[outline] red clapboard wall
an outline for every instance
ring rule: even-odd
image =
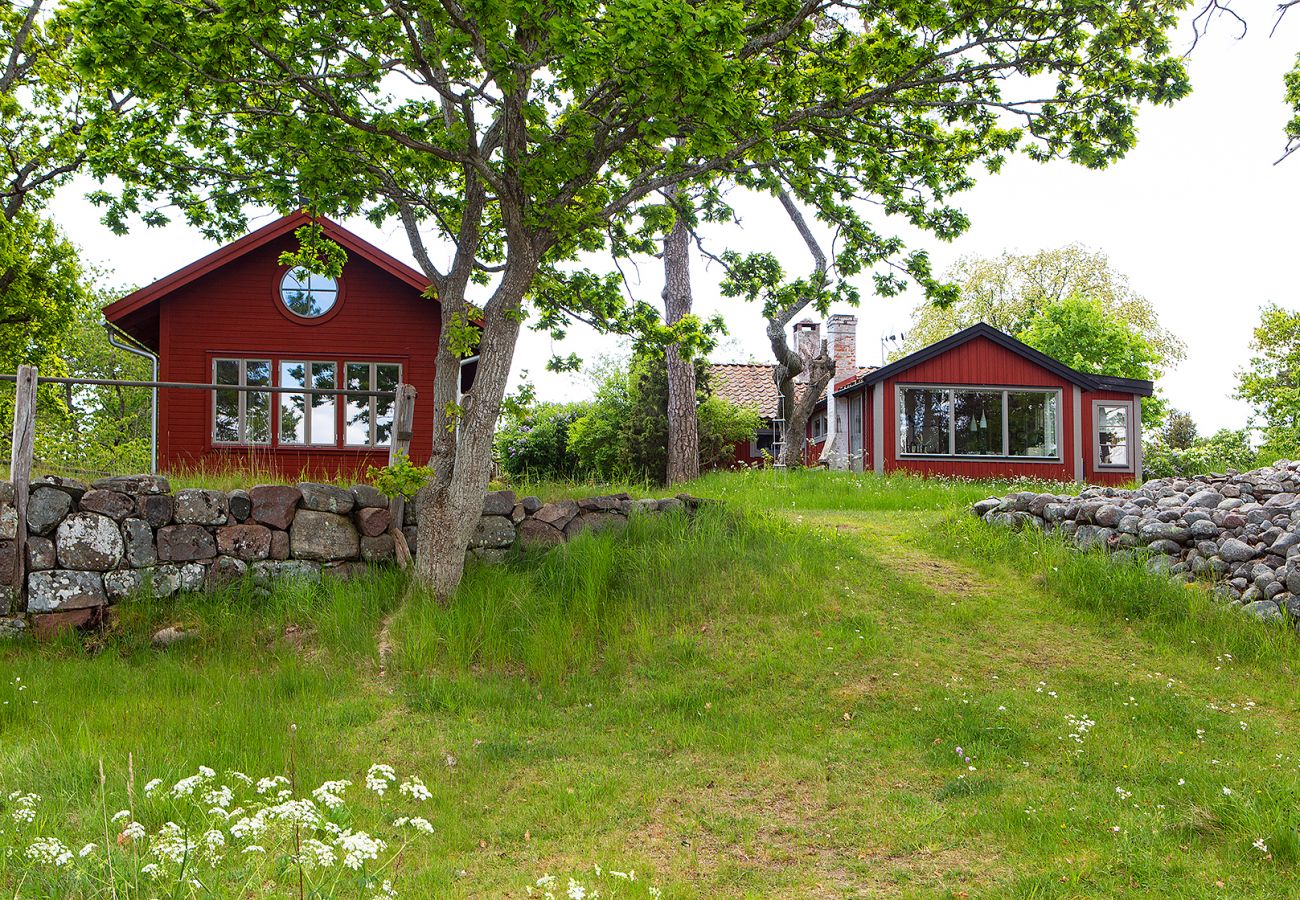
[[[432,446],[434,361],[440,330],[439,303],[422,295],[422,276],[331,222],[326,232],[349,250],[334,308],[317,319],[305,320],[290,313],[280,300],[281,254],[298,246],[292,228],[308,220],[302,213],[282,219],[174,275],[105,309],[106,318],[159,354],[161,381],[212,383],[214,358],[271,360],[277,386],[280,360],[334,361],[341,387],[344,362],[399,363],[402,380],[419,391],[410,456],[417,464],[428,460]],[[159,392],[158,463],[160,471],[239,468],[274,471],[289,477],[364,473],[366,466],[387,464],[388,447],[296,446],[279,442],[279,397],[273,394],[272,442],[268,445],[229,446],[213,442],[213,394],[209,391],[162,388]],[[344,402],[342,397],[335,400],[335,436],[343,435]],[[176,278],[197,266],[202,272],[196,277]],[[249,241],[269,232],[270,239]]]

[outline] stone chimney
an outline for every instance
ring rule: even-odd
[[[794,324],[795,351],[800,358],[806,362],[816,356],[820,349],[820,323],[810,319],[806,319]],[[806,368],[795,379],[796,383],[807,383],[809,379],[809,374]]]
[[[856,374],[858,367],[856,356],[856,333],[857,317],[849,314],[835,314],[827,317],[827,337],[830,353],[835,363],[835,371],[831,387]]]

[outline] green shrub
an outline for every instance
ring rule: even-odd
[[[1222,429],[1209,437],[1197,438],[1185,449],[1174,448],[1160,435],[1144,444],[1143,453],[1144,474],[1147,478],[1162,477],[1191,476],[1229,469],[1247,470],[1281,457],[1281,452],[1267,459],[1262,448],[1259,452],[1251,447],[1248,434],[1245,430]]]
[[[511,416],[498,430],[495,440],[497,458],[503,473],[512,480],[567,480],[577,477],[579,468],[577,458],[569,448],[569,434],[571,427],[591,406],[587,403],[535,403]]]

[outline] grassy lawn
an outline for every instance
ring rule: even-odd
[[[624,535],[586,535],[556,552],[524,554],[503,567],[473,569],[448,608],[415,598],[401,606],[404,583],[392,572],[344,584],[284,586],[268,598],[241,589],[225,596],[123,605],[117,629],[96,643],[15,644],[0,652],[0,790],[40,793],[51,830],[73,847],[103,838],[102,811],[123,807],[128,752],[138,779],[178,780],[202,765],[260,776],[289,772],[290,746],[300,785],[343,777],[361,784],[372,762],[421,775],[433,796],[421,807],[435,831],[412,841],[392,865],[402,896],[520,896],[544,872],[594,882],[593,866],[630,871],[668,896],[1279,897],[1293,892],[1300,852],[1300,639],[1215,609],[1200,588],[1185,588],[1034,535],[1003,534],[961,514],[963,505],[1004,487],[841,475],[761,472],[709,476],[691,491],[728,501],[696,518],[634,522]],[[200,640],[161,652],[148,648],[151,631],[169,622],[196,626]],[[360,791],[357,819],[380,823],[396,805]],[[19,865],[0,865],[7,887],[27,897]],[[165,807],[140,820],[152,832],[165,821]],[[100,802],[99,760],[110,773]],[[380,640],[393,649],[381,667]]]

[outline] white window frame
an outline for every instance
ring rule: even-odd
[[[351,448],[363,448],[370,449],[387,445],[377,445],[377,397],[372,396],[365,398],[368,402],[369,427],[368,432],[368,443],[361,444],[347,442],[347,402],[349,395],[345,393],[341,396],[344,416],[342,435],[343,446]],[[394,366],[398,369],[396,385],[402,384],[402,364],[398,362],[352,360],[343,362],[343,376],[340,387],[346,391],[347,366],[369,366],[369,391],[377,391],[377,366]],[[396,421],[392,426],[396,428]]]
[[[913,459],[1044,463],[1060,465],[1064,460],[1063,423],[1064,416],[1063,391],[1058,387],[1009,386],[1005,385],[908,383],[895,385],[895,426],[894,431],[895,457],[899,459]],[[955,391],[967,392],[1002,393],[1002,454],[956,454],[955,449],[955,401],[953,395]],[[1034,394],[1054,394],[1056,398],[1056,454],[1052,456],[1022,456],[1009,454],[1009,394],[1013,393]],[[904,391],[911,389],[946,391],[948,407],[948,453],[910,453],[903,450],[905,425],[902,418]]]
[[[762,453],[758,445],[758,438],[760,434],[771,434],[773,440],[772,449],[768,451],[771,455],[776,456],[775,451],[779,442],[779,430],[775,424],[762,426],[756,431],[750,442],[750,457],[759,457]]]
[[[1135,454],[1136,435],[1134,413],[1134,402],[1130,400],[1116,400],[1094,399],[1092,405],[1091,433],[1089,437],[1092,448],[1094,470],[1128,472],[1134,471],[1136,459]],[[1105,463],[1101,461],[1100,443],[1099,439],[1101,419],[1101,409],[1107,407],[1126,408],[1126,450],[1127,462],[1123,464]]]
[[[828,416],[826,412],[814,413],[812,418],[811,439],[815,442],[826,438],[829,421]]]
[[[297,387],[278,384],[279,387],[294,387],[293,391],[277,394],[281,402],[277,404],[275,421],[277,445],[298,448],[326,448],[343,446],[344,435],[339,434],[339,401],[343,398],[338,394],[328,395],[334,400],[335,430],[335,440],[331,443],[314,444],[312,440],[311,427],[312,396],[319,392],[305,386],[300,391]],[[300,442],[295,440],[286,440],[281,433],[280,426],[283,413],[283,402],[286,398],[301,394],[304,398],[304,440]],[[276,360],[274,381],[281,382],[282,366],[299,364],[304,366],[304,381],[310,383],[313,364],[327,364],[335,367],[335,391],[340,383],[340,362],[336,359],[314,359],[282,358]]]
[[[256,358],[246,359],[230,357],[213,357],[211,370],[212,384],[218,389],[225,387],[247,387],[247,363],[266,363],[270,373],[270,383],[267,387],[275,385],[275,361],[270,358]],[[235,441],[222,441],[217,438],[216,426],[217,404],[216,399],[217,389],[212,394],[212,408],[210,422],[210,438],[213,446],[270,446],[275,433],[274,393],[267,391],[269,404],[273,410],[268,425],[269,434],[266,441],[248,440],[247,435],[247,405],[246,401],[249,391],[238,390],[238,414],[237,419],[239,438]],[[217,368],[220,363],[237,363],[239,370],[239,378],[238,385],[222,385],[217,383]]]

